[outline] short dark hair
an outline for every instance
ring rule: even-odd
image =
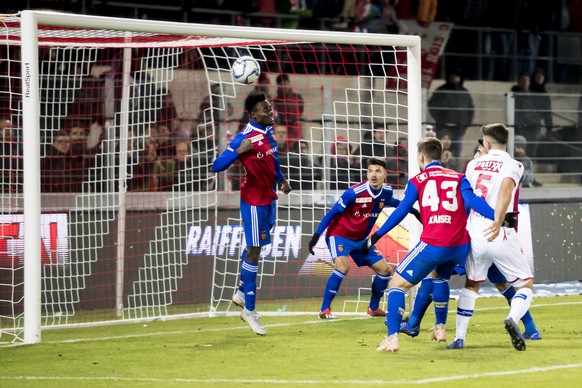
[[[281,73],[281,74],[277,76],[276,81],[278,85],[280,85],[284,82],[286,85],[289,81],[289,77],[288,74],[284,73]]]
[[[420,140],[417,144],[418,152],[423,154],[429,159],[437,161],[441,161],[443,151],[443,147],[442,143],[438,138],[432,137],[427,137]]]
[[[452,141],[453,137],[453,136],[452,132],[446,129],[443,129],[437,132],[437,138],[441,139],[446,136],[448,136]]]
[[[495,123],[482,126],[481,129],[483,136],[488,136],[494,139],[498,143],[502,145],[507,145],[508,141],[509,133],[507,129],[504,124],[500,123]]]
[[[256,109],[256,105],[261,102],[266,100],[266,96],[264,92],[256,91],[257,90],[250,92],[245,101],[245,108],[248,113],[252,112]]]
[[[377,165],[383,167],[385,170],[387,167],[387,165],[385,161],[381,159],[372,157],[373,158],[369,158],[367,162],[367,167],[369,167],[372,165]]]

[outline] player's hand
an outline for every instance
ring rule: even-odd
[[[314,233],[314,234],[309,242],[308,248],[310,253],[313,255],[315,255],[313,248],[317,243],[320,237],[320,234],[316,233]]]
[[[244,139],[236,150],[237,154],[240,155],[249,151],[252,150],[253,147],[252,142],[250,139]]]
[[[512,228],[514,228],[518,226],[518,216],[519,212],[509,212],[505,214],[504,222],[503,223],[503,227]]]
[[[413,208],[412,210],[411,208],[410,214],[414,215],[414,216],[418,221],[422,223],[421,221],[420,214],[419,210]]]
[[[281,183],[280,189],[282,190],[284,194],[287,194],[292,191],[292,189],[290,185],[286,179],[284,179]]]
[[[380,238],[377,233],[375,233],[366,239],[362,245],[362,251],[364,255],[367,255],[369,251],[376,243]]]
[[[494,222],[484,231],[484,235],[490,243],[492,241],[500,234],[501,227],[502,225],[498,223]]]

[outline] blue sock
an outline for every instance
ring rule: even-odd
[[[521,319],[522,323],[524,324],[525,332],[530,333],[536,332],[538,330],[533,319],[533,318],[528,310]],[[510,306],[511,305],[511,301],[516,293],[515,289],[511,286],[507,287],[502,293],[502,294],[507,300]]]
[[[341,285],[342,280],[344,279],[346,275],[340,271],[336,269],[330,276],[327,282],[324,293],[322,302],[321,311],[323,311],[327,308],[331,308],[331,304],[337,293]]]
[[[399,288],[391,288],[388,292],[388,309],[386,317],[386,325],[388,328],[388,335],[391,335],[400,331],[400,325],[402,321],[402,315],[399,309],[404,309],[405,305],[405,291]]]
[[[450,289],[448,280],[444,279],[435,279],[433,283],[433,294],[435,314],[436,319],[435,324],[446,324],[448,313],[448,304],[450,296]]]
[[[244,293],[244,284],[242,280],[242,267],[241,269],[241,275],[240,277],[238,290]],[[242,253],[241,256],[241,261],[244,262],[247,253],[247,249],[245,248]]]
[[[420,326],[421,322],[428,307],[432,302],[433,296],[433,277],[427,277],[422,281],[417,293],[412,312],[408,320],[408,327],[412,328],[415,327]]]
[[[370,310],[374,311],[379,308],[380,299],[381,299],[386,289],[391,278],[392,277],[388,275],[384,275],[376,274],[374,277],[371,289],[371,293],[372,293],[369,306]]]
[[[241,274],[241,278],[243,283],[245,298],[245,308],[249,311],[255,311],[256,295],[256,282],[258,266],[249,262],[244,259],[242,266]]]

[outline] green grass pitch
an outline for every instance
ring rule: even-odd
[[[465,350],[445,350],[446,343],[429,342],[428,333],[435,316],[429,313],[423,323],[421,334],[414,339],[401,334],[401,351],[396,353],[376,352],[375,348],[385,336],[384,319],[362,315],[344,316],[335,321],[321,321],[316,315],[276,316],[262,316],[269,335],[262,337],[254,335],[237,316],[190,319],[84,328],[45,330],[39,345],[0,347],[0,387],[171,387],[200,386],[230,387],[243,385],[276,386],[340,386],[423,385],[433,387],[579,387],[582,377],[582,295],[535,298],[531,311],[543,336],[542,341],[528,341],[524,353],[514,350],[502,324],[509,308],[502,298],[485,298],[477,300],[477,309],[470,325]],[[448,327],[448,344],[454,337],[456,301],[451,300]]]

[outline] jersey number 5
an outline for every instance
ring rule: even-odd
[[[492,176],[490,175],[484,174],[480,174],[477,179],[477,181],[475,184],[475,188],[474,190],[475,194],[485,199],[487,197],[488,189],[487,183],[491,183]]]
[[[437,182],[433,180],[429,180],[424,189],[422,199],[422,206],[425,207],[430,206],[430,211],[435,212],[439,210],[439,206],[442,205],[442,208],[448,211],[455,212],[458,208],[457,194],[458,181],[442,181],[440,184],[440,194],[437,188]]]

